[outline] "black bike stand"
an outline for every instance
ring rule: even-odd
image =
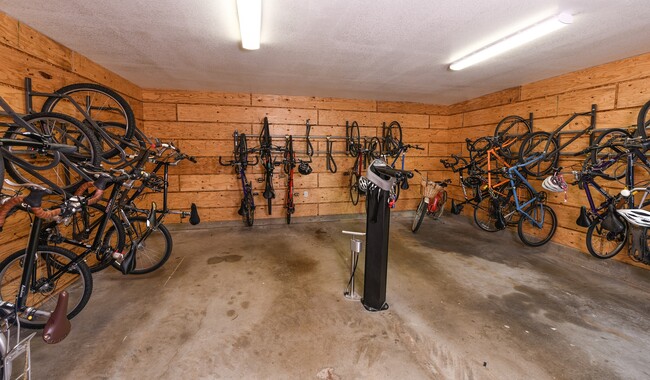
[[[367,216],[366,233],[366,248],[364,286],[364,295],[361,301],[364,307],[369,311],[379,311],[389,309],[386,301],[386,288],[390,216],[390,205],[395,203],[394,187],[399,186],[404,190],[408,189],[408,178],[412,178],[413,174],[409,171],[393,169],[382,160],[376,159],[368,167],[365,177],[360,178],[359,189],[366,192],[366,212]]]
[[[366,310],[371,311],[379,311],[388,309],[389,305],[385,302],[386,298],[386,285],[387,275],[390,210],[388,202],[389,193],[378,188],[367,189],[366,206],[367,219],[366,230],[366,253],[365,260],[364,293],[361,301]]]

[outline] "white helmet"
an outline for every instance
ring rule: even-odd
[[[543,180],[542,187],[547,190],[553,192],[564,192],[567,190],[568,186],[561,175],[552,175]]]
[[[631,224],[643,227],[650,227],[650,211],[642,209],[616,209],[617,213],[625,218]]]

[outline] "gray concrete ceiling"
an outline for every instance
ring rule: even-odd
[[[262,47],[257,52],[240,49],[235,0],[0,0],[0,10],[145,88],[163,88],[353,98],[451,104],[496,91],[650,51],[650,8],[647,0],[466,0],[444,1],[418,0],[263,0]],[[536,20],[567,10],[575,16],[572,25],[519,49],[459,72],[447,71],[447,65],[483,44],[512,33],[529,20]]]

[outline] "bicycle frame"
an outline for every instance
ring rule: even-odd
[[[513,199],[515,203],[515,208],[517,212],[531,222],[538,228],[542,228],[544,221],[544,208],[541,208],[541,217],[539,223],[530,215],[524,211],[529,205],[540,201],[543,193],[536,191],[523,175],[522,175],[518,169],[531,164],[543,158],[545,156],[539,156],[521,164],[513,166],[507,169],[510,184],[512,188]],[[533,195],[530,200],[521,203],[518,195],[516,189],[518,182],[514,179],[516,178],[530,190]]]

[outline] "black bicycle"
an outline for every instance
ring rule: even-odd
[[[247,142],[246,135],[242,133],[241,136],[236,130],[233,135],[234,143],[234,149],[233,153],[234,159],[226,162],[225,163],[220,155],[219,162],[222,166],[234,166],[237,175],[241,182],[243,192],[238,213],[242,217],[245,224],[250,227],[254,224],[255,207],[254,196],[258,194],[253,192],[252,182],[247,179],[246,174],[246,170],[249,165],[256,165],[260,160],[256,157],[255,161],[248,161],[249,150],[247,147]]]

